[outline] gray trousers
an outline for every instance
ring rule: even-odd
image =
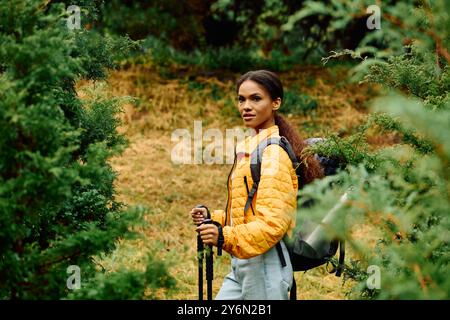
[[[263,254],[249,259],[239,259],[232,256],[231,265],[231,271],[225,278],[222,286],[215,299],[218,300],[287,300],[289,297],[288,293],[291,288],[293,280],[293,272],[287,249],[283,241],[281,241],[283,252],[287,265],[283,268],[275,246]]]

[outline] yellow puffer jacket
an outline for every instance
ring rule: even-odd
[[[280,241],[286,233],[290,234],[295,225],[295,218],[298,183],[294,168],[288,155],[279,145],[270,145],[265,148],[262,158],[260,182],[251,206],[244,216],[244,207],[248,196],[247,187],[250,191],[253,184],[250,168],[250,155],[260,142],[269,137],[279,136],[279,130],[276,124],[252,136],[247,138],[236,146],[236,153],[235,160],[228,179],[228,196],[226,210],[213,210],[212,219],[220,223],[223,227],[224,242],[223,249],[235,257],[245,259],[259,255],[267,251]]]

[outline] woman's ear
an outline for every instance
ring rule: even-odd
[[[277,111],[280,108],[281,104],[281,99],[279,96],[277,99],[273,100],[272,105],[272,109],[273,111]]]

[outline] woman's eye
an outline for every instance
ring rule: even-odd
[[[254,97],[253,100],[255,101],[259,101],[262,99],[259,97]]]
[[[244,99],[242,98],[238,98],[238,101],[239,103],[243,103]]]

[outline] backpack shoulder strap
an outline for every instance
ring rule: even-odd
[[[287,153],[292,162],[294,168],[296,168],[298,164],[297,159],[291,145],[287,139],[283,136],[279,137],[271,137],[262,141],[258,145],[252,153],[250,157],[250,169],[252,177],[253,183],[252,187],[250,191],[244,208],[244,214],[246,213],[250,206],[252,202],[260,181],[262,156],[264,151],[266,147],[272,144],[278,145],[284,149]]]

